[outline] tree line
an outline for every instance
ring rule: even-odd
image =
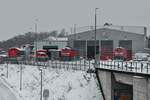
[[[66,33],[65,29],[63,29],[58,33],[59,32],[55,30],[50,32],[42,32],[38,33],[32,32],[28,32],[22,35],[18,35],[11,38],[5,41],[0,41],[0,50],[3,51],[7,51],[9,48],[14,47],[19,47],[25,44],[29,44],[33,45],[34,41],[39,40],[43,40],[51,36],[52,37],[66,37],[67,35],[67,31]]]

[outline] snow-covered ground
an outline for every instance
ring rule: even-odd
[[[0,82],[0,100],[17,100],[17,99],[13,93],[14,92],[11,92],[9,88],[5,85],[3,84],[5,83]]]
[[[49,67],[43,69],[43,90],[46,89],[50,90],[49,91],[49,98],[46,100],[103,100],[102,97],[101,93],[99,89],[97,80],[96,79],[94,74],[90,74],[85,72],[86,71],[80,71],[61,69],[53,69]],[[0,74],[1,76],[0,81],[2,81],[6,86],[10,88],[10,89],[15,95],[18,100],[40,100],[40,87],[41,83],[40,76],[41,74],[39,69],[37,66],[23,65],[22,66],[22,90],[20,90],[20,71],[21,65],[9,64],[8,65],[8,70],[7,69],[7,64],[2,64],[4,65],[0,65]],[[6,77],[7,75],[7,71],[8,73],[8,78]]]

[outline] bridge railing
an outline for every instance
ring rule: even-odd
[[[146,62],[132,61],[133,62],[125,61],[99,61],[99,62],[96,67],[98,68],[102,68],[106,69],[115,70],[129,72],[139,73],[150,74],[150,62]]]

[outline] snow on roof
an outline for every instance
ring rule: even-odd
[[[100,29],[105,29],[103,28],[108,29],[123,31],[127,32],[140,34],[144,34],[145,30],[146,27],[142,26],[129,26],[115,25],[109,24],[111,25],[106,25],[100,26],[102,25],[98,26],[97,25],[97,30]],[[94,30],[94,26],[81,26],[83,27],[78,27],[76,31],[76,33],[80,33],[88,31]]]
[[[62,49],[72,49],[69,47],[65,47]]]
[[[12,47],[9,49],[15,48],[21,51],[22,51],[26,50],[24,48]]]
[[[142,56],[146,56],[150,54],[146,53],[135,53],[135,55]]]
[[[122,47],[116,47],[116,49],[118,48],[122,48],[125,49]]]
[[[7,57],[7,55],[1,54],[0,57]]]
[[[67,41],[69,39],[66,37],[53,37],[51,36],[46,39],[44,40],[49,40],[58,41],[56,40],[61,41]]]

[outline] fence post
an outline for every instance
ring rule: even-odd
[[[81,58],[80,60],[80,71],[81,69]]]
[[[7,79],[8,77],[8,61],[6,67],[7,65]]]
[[[52,69],[53,65],[52,60],[50,61],[51,67]]]
[[[69,63],[68,61],[68,71],[69,69],[70,61]]]
[[[90,59],[89,61],[89,70],[90,68]]]
[[[84,60],[84,72],[85,70],[85,58]]]
[[[55,65],[57,70],[57,60],[55,60]]]
[[[76,69],[77,71],[77,66],[78,62],[76,60]]]

